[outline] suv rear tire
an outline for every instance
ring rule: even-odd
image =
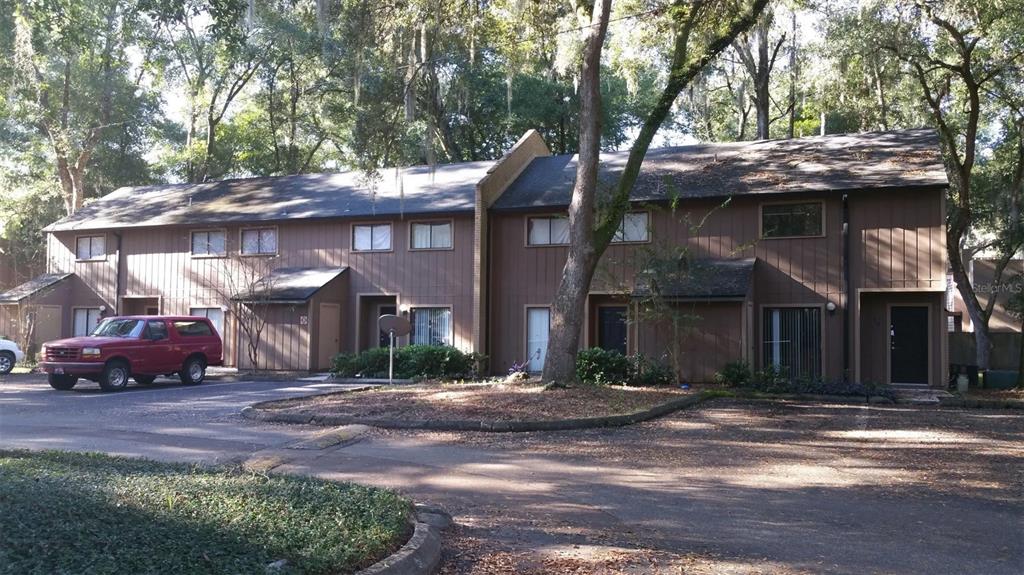
[[[0,351],[0,375],[6,375],[12,371],[16,360],[14,353],[4,350],[6,351]]]
[[[182,369],[179,374],[182,383],[190,385],[197,385],[203,382],[205,378],[206,362],[202,359],[198,357],[190,357],[185,362]]]
[[[122,361],[115,360],[107,363],[99,379],[99,386],[105,391],[121,391],[127,387],[128,381],[131,376],[128,364]]]
[[[78,378],[74,376],[68,375],[48,374],[48,382],[51,387],[55,389],[64,391],[72,389],[76,385]]]

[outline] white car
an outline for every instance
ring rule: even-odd
[[[16,363],[21,362],[24,358],[24,353],[19,348],[15,342],[6,339],[0,338],[0,375],[4,375],[10,373]]]

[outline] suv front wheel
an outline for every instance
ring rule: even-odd
[[[196,385],[202,383],[205,378],[206,363],[201,358],[193,357],[185,361],[182,370],[178,373],[181,380],[184,384]]]
[[[119,391],[125,389],[131,376],[129,367],[124,361],[112,361],[107,364],[102,373],[99,380],[100,387],[105,391]]]

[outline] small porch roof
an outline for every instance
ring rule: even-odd
[[[253,284],[252,289],[242,293],[235,294],[231,299],[244,303],[285,304],[298,304],[305,303],[321,289],[348,269],[347,267],[322,267],[320,268],[281,268],[273,271]]]
[[[18,286],[0,294],[0,305],[7,304],[17,304],[28,298],[41,292],[65,280],[73,275],[72,273],[47,273],[38,276]]]
[[[745,299],[749,293],[756,258],[734,259],[717,259],[706,258],[681,261],[677,270],[664,274],[660,278],[651,272],[641,273],[637,278],[637,282],[632,295],[636,298],[650,297],[655,293],[665,298],[676,300],[704,300],[708,299],[727,300]]]

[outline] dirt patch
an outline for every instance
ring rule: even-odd
[[[367,418],[389,418],[418,420],[548,421],[575,418],[599,417],[634,413],[692,394],[694,390],[634,387],[583,387],[568,389],[544,390],[542,386],[532,384],[478,383],[428,383],[408,386],[381,387],[364,391],[317,396],[288,404],[288,411]]]

